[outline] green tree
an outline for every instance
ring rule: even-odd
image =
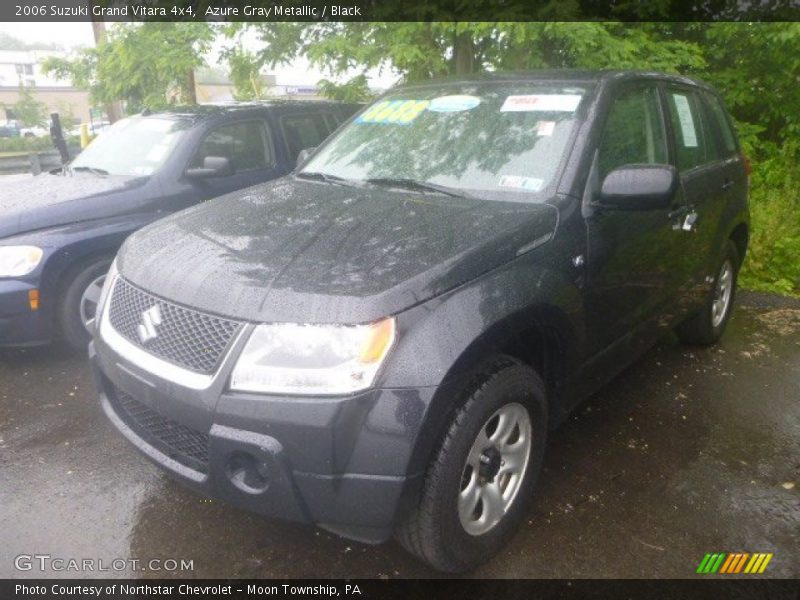
[[[227,59],[229,68],[230,78],[234,86],[234,99],[242,101],[264,99],[266,92],[261,72],[262,63],[255,54],[239,46],[223,51],[222,58]]]
[[[30,88],[20,85],[19,90],[20,99],[14,104],[13,109],[16,118],[23,126],[30,127],[42,127],[46,125],[48,121],[48,113],[46,104],[35,99]]]
[[[706,50],[709,68],[701,75],[724,92],[728,104],[738,120],[763,128],[762,139],[779,142],[800,137],[800,41],[800,22],[782,23],[722,23],[703,26],[700,42]]]
[[[74,107],[71,103],[67,102],[62,99],[56,103],[61,125],[64,131],[75,129],[80,123],[80,118],[77,117],[74,112]]]
[[[44,70],[57,76],[70,79],[76,87],[89,90],[94,104],[105,104],[115,101],[123,101],[128,112],[136,112],[145,108],[157,109],[171,104],[196,102],[194,86],[194,70],[205,64],[204,56],[208,51],[215,35],[213,27],[206,23],[192,23],[148,22],[140,24],[119,24],[108,31],[107,38],[96,47],[81,50],[70,59],[51,57],[43,63]]]
[[[279,64],[288,64],[301,55],[306,57],[311,65],[338,79],[349,73],[350,79],[335,84],[332,78],[321,81],[322,92],[331,97],[351,100],[367,98],[366,74],[373,69],[393,69],[406,82],[442,76],[494,70],[548,68],[601,68],[611,66],[618,68],[648,68],[673,71],[702,69],[706,65],[701,47],[692,40],[677,39],[656,24],[626,24],[607,22],[429,22],[294,23],[277,22],[253,24],[233,24],[226,33],[233,38],[245,27],[253,28],[263,45],[257,55],[260,64],[273,68]],[[565,2],[551,4],[543,9],[543,15],[569,17],[577,15],[575,5]]]

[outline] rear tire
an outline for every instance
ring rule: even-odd
[[[542,462],[547,432],[546,388],[541,378],[530,368],[508,357],[500,357],[479,372],[475,382],[466,390],[467,400],[456,412],[443,441],[427,471],[419,504],[397,530],[396,537],[407,550],[438,570],[453,573],[471,570],[499,552],[517,530],[527,511]]]
[[[109,269],[112,259],[107,257],[91,259],[70,270],[65,277],[65,283],[62,287],[61,303],[57,308],[57,316],[60,338],[73,349],[80,351],[85,351],[90,340],[91,336],[87,327],[91,327],[90,321],[93,317],[102,282]]]
[[[726,327],[731,315],[734,303],[740,260],[735,244],[729,240],[723,257],[719,262],[713,283],[705,304],[701,311],[679,325],[676,329],[676,333],[681,341],[688,344],[706,346],[712,345],[719,341]]]

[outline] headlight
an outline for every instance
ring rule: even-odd
[[[115,258],[111,265],[104,281],[103,287],[96,306],[95,319],[96,327],[100,322],[99,320],[101,316],[111,288],[118,273],[116,259]]]
[[[17,277],[26,275],[30,273],[37,267],[41,260],[43,255],[43,249],[33,246],[0,246],[0,277]]]
[[[262,324],[254,329],[234,369],[231,379],[231,388],[240,391],[293,394],[330,395],[351,393],[369,388],[395,340],[395,322],[393,318],[387,318],[373,324],[352,326],[332,325]]]

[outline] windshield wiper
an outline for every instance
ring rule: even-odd
[[[302,171],[294,174],[297,177],[316,180],[342,185],[356,185],[355,181],[322,172],[308,171]]]
[[[410,178],[401,178],[380,177],[376,178],[371,178],[364,180],[368,183],[375,185],[381,185],[399,187],[407,189],[425,192],[430,191],[454,197],[465,198],[475,198],[472,195],[466,192],[449,187],[429,182],[418,181]]]
[[[93,174],[105,176],[109,175],[109,172],[103,169],[89,166],[79,166],[75,167],[70,167],[71,170],[76,171],[85,171],[93,173]]]

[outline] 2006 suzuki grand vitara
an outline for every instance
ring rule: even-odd
[[[103,408],[115,426],[148,457],[191,487],[259,513],[313,524],[349,538],[377,544],[395,535],[406,548],[441,571],[469,570],[498,551],[523,519],[540,469],[548,429],[558,424],[578,402],[622,370],[671,327],[686,342],[711,345],[721,337],[731,313],[737,276],[748,242],[747,165],[720,97],[704,83],[659,73],[553,71],[450,79],[396,88],[365,109],[318,148],[290,176],[226,195],[162,220],[131,235],[119,253],[100,300],[90,353]]]

